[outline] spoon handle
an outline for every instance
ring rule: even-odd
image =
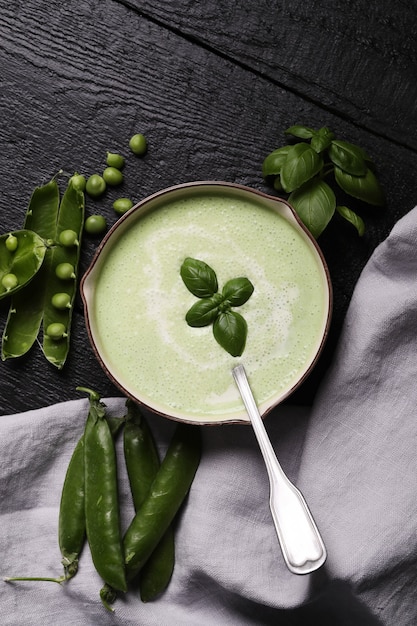
[[[326,561],[326,549],[316,525],[302,494],[291,482],[284,472],[278,461],[266,431],[250,387],[243,365],[238,365],[232,371],[235,380],[251,422],[266,465],[270,486],[270,508],[283,555],[286,563],[290,571],[296,574],[307,574],[317,569]]]

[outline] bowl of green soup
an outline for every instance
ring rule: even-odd
[[[293,392],[307,377],[317,360],[327,336],[331,316],[332,292],[328,270],[319,247],[286,201],[238,184],[201,181],[179,185],[156,193],[140,202],[120,218],[105,236],[81,282],[81,288],[88,334],[98,360],[109,377],[124,394],[154,412],[178,421],[203,424],[248,423],[248,418],[232,375],[232,368],[241,362],[245,367],[260,413],[264,416]],[[243,351],[237,356],[226,350],[214,337],[212,322],[197,327],[187,323],[187,313],[199,299],[210,297],[210,292],[196,295],[185,285],[182,270],[187,259],[197,260],[211,268],[216,277],[220,294],[238,278],[253,286],[250,297],[225,301],[219,296],[218,312],[230,308],[245,320],[246,334]]]

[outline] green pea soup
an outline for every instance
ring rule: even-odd
[[[261,413],[266,412],[290,393],[311,368],[321,348],[329,322],[331,294],[327,271],[317,246],[301,227],[285,203],[242,187],[224,184],[194,184],[155,195],[124,216],[106,238],[83,282],[82,288],[91,340],[103,367],[123,391],[156,412],[178,419],[202,423],[216,423],[248,421],[232,375],[232,367],[243,362]],[[197,301],[181,280],[180,269],[186,256],[202,260],[216,271],[220,289],[225,282],[236,277],[247,277],[254,286],[254,292],[245,304],[235,309],[244,316],[248,326],[246,346],[241,357],[232,357],[214,339],[212,327],[192,328],[185,321],[186,312]]]

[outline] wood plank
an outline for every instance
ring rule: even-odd
[[[0,111],[1,232],[19,228],[33,187],[46,181],[60,169],[90,174],[103,168],[107,149],[126,152],[127,141],[134,132],[144,132],[149,139],[149,151],[144,159],[128,158],[122,190],[112,190],[100,201],[87,200],[87,213],[103,213],[111,224],[117,221],[110,204],[120,192],[136,201],[172,184],[201,179],[237,182],[270,192],[262,179],[261,166],[266,153],[285,142],[283,130],[300,119],[315,127],[328,125],[341,137],[363,146],[375,160],[388,197],[387,211],[370,210],[366,212],[367,234],[360,240],[348,225],[339,230],[333,226],[320,240],[335,283],[334,331],[319,374],[327,366],[356,279],[375,246],[386,236],[395,221],[414,206],[417,172],[414,153],[349,123],[344,119],[236,63],[147,18],[123,4],[109,0],[74,1],[54,6],[44,0],[2,2],[0,29]],[[0,363],[0,414],[10,413],[77,397],[75,386],[86,385],[97,389],[104,395],[114,395],[117,391],[101,370],[88,343],[79,299],[75,313],[71,356],[62,373],[48,365],[37,348],[19,362]],[[86,238],[82,259],[82,272],[86,269],[99,242]],[[0,302],[0,327],[2,331],[8,306]],[[301,400],[309,401],[313,380]]]
[[[414,149],[417,148],[417,8],[416,2],[369,2],[365,0],[346,2],[342,0],[282,0],[271,2],[267,0],[231,2],[226,1],[198,3],[188,0],[131,0],[123,4],[134,7],[143,14],[220,54],[235,60],[244,66],[314,103],[382,136]]]

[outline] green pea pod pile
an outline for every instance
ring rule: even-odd
[[[128,592],[128,586],[137,585],[136,578],[139,574],[140,599],[145,602],[155,599],[167,587],[173,572],[175,557],[173,522],[189,490],[198,467],[201,455],[201,435],[199,427],[178,423],[162,464],[150,429],[138,406],[130,400],[126,400],[127,414],[124,418],[107,417],[105,406],[97,392],[85,387],[76,388],[89,395],[89,409],[84,431],[73,452],[67,470],[61,495],[58,531],[58,540],[65,574],[60,577],[7,577],[5,581],[48,581],[62,584],[77,574],[81,554],[87,539],[95,569],[105,583],[99,594],[103,604],[109,611],[119,592]],[[135,514],[123,538],[121,533],[118,493],[118,472],[116,452],[116,436],[124,426],[123,447]]]
[[[84,221],[84,194],[73,186],[71,180],[61,200],[57,182],[55,178],[46,184],[35,189],[30,200],[24,223],[24,229],[33,232],[46,243],[42,262],[29,281],[13,291],[8,317],[3,334],[1,356],[2,360],[19,357],[27,353],[35,342],[43,325],[42,347],[46,359],[60,370],[63,366],[69,350],[70,332],[73,306],[77,285],[77,275],[80,253],[80,245]],[[76,235],[70,245],[60,243],[60,237],[63,231],[71,231]],[[72,268],[65,276],[58,268]],[[54,298],[57,294],[66,295],[57,302]],[[20,254],[18,245],[15,254]]]

